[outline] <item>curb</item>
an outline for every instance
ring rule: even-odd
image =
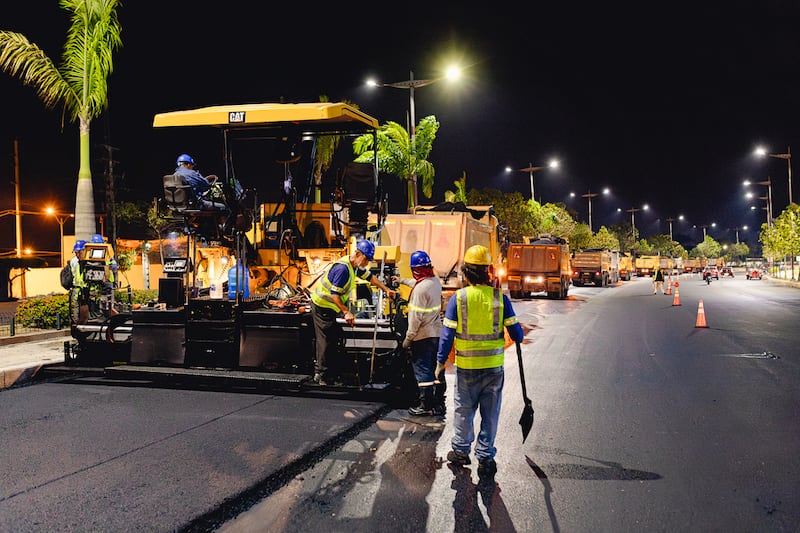
[[[23,385],[35,379],[43,368],[54,363],[44,358],[31,357],[29,362],[17,361],[15,365],[12,361],[8,366],[3,366],[2,353],[0,353],[0,390]],[[63,338],[71,338],[69,330],[50,330],[39,332],[22,334],[11,337],[0,337],[0,351],[5,347],[12,350],[20,350],[19,346],[25,343],[31,343]]]
[[[0,390],[17,386],[27,383],[33,380],[35,377],[45,365],[40,364],[35,366],[29,366],[17,368],[5,369],[0,369]]]
[[[9,345],[50,339],[54,338],[70,336],[70,330],[66,329],[64,330],[51,330],[40,332],[30,333],[0,338],[0,347]]]

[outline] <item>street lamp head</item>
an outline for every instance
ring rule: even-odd
[[[445,78],[449,80],[455,80],[461,77],[462,72],[460,67],[454,65],[450,66],[446,69]]]

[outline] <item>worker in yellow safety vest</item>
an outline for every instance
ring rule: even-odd
[[[80,239],[75,242],[73,249],[74,256],[69,260],[70,269],[72,272],[72,286],[69,290],[70,302],[70,317],[73,324],[84,324],[88,320],[87,287],[83,274],[83,261],[85,257],[85,249],[86,241]]]
[[[320,385],[326,385],[331,378],[328,374],[328,365],[336,355],[343,330],[336,320],[340,313],[348,325],[352,326],[356,320],[348,306],[351,295],[355,288],[356,278],[360,278],[378,287],[392,298],[397,294],[367,269],[374,256],[375,248],[373,243],[364,239],[359,239],[352,255],[341,258],[332,265],[329,271],[317,284],[311,296],[312,304],[312,314],[316,337],[316,359],[314,381]]]
[[[462,270],[468,286],[457,291],[449,300],[446,308],[437,356],[436,377],[444,378],[445,364],[451,349],[455,343],[456,379],[454,397],[454,433],[447,459],[452,465],[461,466],[470,464],[470,450],[475,439],[474,422],[476,412],[480,410],[481,420],[474,454],[478,460],[478,475],[482,478],[492,478],[497,470],[495,440],[500,412],[504,379],[504,351],[505,347],[504,328],[514,342],[521,342],[524,334],[518,322],[510,301],[500,288],[493,288],[492,255],[484,245],[474,245],[466,251]]]

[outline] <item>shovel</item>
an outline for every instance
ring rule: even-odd
[[[534,420],[534,410],[531,401],[527,396],[522,357],[521,343],[517,342],[516,347],[520,375],[520,379],[525,406],[519,422],[522,429],[524,443],[531,430]]]

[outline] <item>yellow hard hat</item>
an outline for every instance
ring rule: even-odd
[[[464,262],[468,264],[484,266],[488,266],[492,264],[491,253],[487,247],[480,245],[472,245],[466,252],[464,258]]]

